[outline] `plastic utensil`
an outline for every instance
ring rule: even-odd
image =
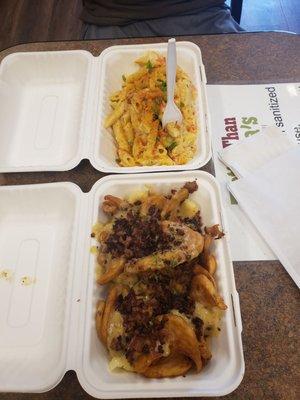
[[[167,103],[162,119],[162,124],[164,128],[167,124],[171,122],[177,122],[180,124],[182,121],[182,113],[176,105],[174,101],[174,96],[176,77],[177,60],[176,59],[176,41],[174,37],[168,41],[167,58],[167,66],[166,70],[167,80]]]

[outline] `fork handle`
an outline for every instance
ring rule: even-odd
[[[168,40],[167,57],[167,67],[166,71],[167,79],[167,100],[170,104],[175,101],[174,100],[175,85],[176,77],[176,69],[177,65],[176,52],[176,42],[175,38],[173,38]]]

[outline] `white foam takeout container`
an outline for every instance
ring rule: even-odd
[[[120,167],[116,162],[116,149],[110,130],[103,127],[105,116],[110,112],[109,95],[121,88],[123,74],[128,74],[136,71],[134,60],[149,50],[154,50],[166,55],[167,43],[113,46],[106,49],[97,57],[86,51],[77,50],[69,51],[27,52],[13,53],[4,58],[0,66],[0,172],[49,171],[71,170],[84,158],[89,159],[95,168],[104,172],[128,173],[158,171],[196,169],[206,164],[211,156],[211,150],[208,107],[206,95],[206,76],[199,47],[191,42],[177,42],[178,64],[189,74],[198,91],[197,108],[197,117],[200,130],[197,141],[197,152],[193,160],[182,166]]]
[[[11,280],[0,279],[0,390],[19,392],[45,392],[58,384],[67,370],[75,370],[82,387],[91,395],[98,398],[213,396],[224,395],[234,390],[242,380],[244,368],[241,334],[242,328],[238,295],[236,291],[233,271],[228,243],[228,233],[222,207],[219,187],[214,177],[203,171],[187,171],[189,172],[108,176],[99,180],[89,193],[82,193],[77,185],[70,183],[57,183],[0,187],[0,269],[6,268],[12,272]],[[106,194],[124,196],[149,184],[162,192],[181,187],[186,181],[198,181],[199,190],[190,196],[199,204],[205,226],[219,223],[226,233],[223,239],[215,241],[215,253],[218,264],[216,276],[220,291],[228,307],[223,320],[221,334],[212,341],[212,359],[200,374],[189,374],[185,377],[157,380],[144,378],[133,373],[109,371],[107,352],[97,338],[94,317],[97,300],[104,297],[106,289],[96,284],[95,277],[95,257],[90,251],[91,246],[96,244],[90,235],[92,226],[98,219],[104,222],[105,218],[99,206]],[[20,283],[23,276],[35,278],[35,282],[27,286]]]

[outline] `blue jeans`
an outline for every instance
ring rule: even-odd
[[[194,14],[169,17],[140,21],[123,26],[99,26],[92,24],[86,24],[84,30],[83,39],[99,39],[122,38],[138,37],[161,36],[175,36],[186,35],[209,34],[236,32],[244,31],[239,24],[232,18],[229,7],[225,6],[212,7]]]

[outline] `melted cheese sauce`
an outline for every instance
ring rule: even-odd
[[[112,371],[119,368],[129,371],[133,371],[133,368],[128,361],[125,356],[125,355],[120,352],[114,352],[115,354],[113,355],[111,354],[112,357],[110,361],[108,366],[110,371]]]
[[[124,334],[123,322],[123,318],[121,314],[116,310],[111,317],[110,323],[108,329],[108,344],[109,348],[113,339],[119,336]],[[130,364],[126,358],[125,354],[121,352],[110,349],[110,354],[111,358],[109,364],[109,370],[112,371],[115,369],[120,368],[124,369],[128,371],[133,371],[133,367]],[[168,356],[170,353],[169,343],[165,343],[163,346],[163,352],[164,356]],[[185,317],[177,311],[178,315]],[[173,311],[176,313],[176,310]]]
[[[107,339],[109,347],[113,339],[124,334],[123,322],[123,318],[119,311],[114,311],[112,315],[111,314],[110,322],[108,328],[108,337]]]
[[[123,318],[121,314],[116,310],[111,316],[110,323],[108,329],[108,344],[109,348],[113,339],[119,336],[124,334],[123,322]],[[133,371],[133,368],[128,361],[123,353],[119,351],[111,350],[110,348],[110,353],[111,359],[109,363],[109,369],[112,371],[118,368],[122,368],[128,371]]]
[[[204,331],[206,335],[216,335],[220,332],[220,327],[221,319],[224,313],[224,311],[223,311],[217,307],[211,307],[209,308],[198,302],[196,302],[195,305],[195,309],[194,316],[201,318],[204,324]]]
[[[184,218],[191,218],[196,214],[199,209],[198,205],[193,201],[189,199],[187,199],[181,204],[180,209],[180,216]]]
[[[149,195],[150,188],[146,186],[145,185],[142,189],[133,191],[126,197],[127,201],[132,204],[136,202],[137,201],[142,201],[146,200]]]
[[[98,222],[94,224],[92,228],[92,232],[97,238],[97,234],[98,236],[102,231],[104,227],[104,224],[103,224],[99,222]]]
[[[118,277],[114,279],[114,282],[117,283],[121,284],[125,286],[132,287],[138,282],[138,278],[135,274],[131,274],[123,272],[123,273],[118,276]]]
[[[174,309],[169,312],[172,314],[180,317],[186,322],[191,323],[190,319],[187,318],[185,314],[180,313],[178,310]]]

